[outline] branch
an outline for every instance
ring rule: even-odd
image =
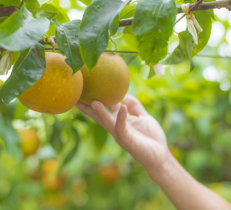
[[[24,2],[24,0],[22,0],[20,5],[19,8],[20,10]]]
[[[0,8],[0,18],[5,16],[9,16],[13,14],[14,12],[19,10],[19,8],[14,6],[10,6],[8,7],[4,7]]]
[[[224,1],[225,0],[221,1],[205,2],[201,3],[203,4],[194,3],[190,4],[190,11],[205,10],[216,9],[225,8],[231,11],[231,1]],[[119,25],[119,27],[129,26],[132,25],[133,18],[126,18],[128,19],[124,19],[120,20]],[[176,9],[178,9],[178,13],[183,13],[183,12],[180,6]]]

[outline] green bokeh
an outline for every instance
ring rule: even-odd
[[[94,130],[98,128],[93,121],[82,113],[75,107],[68,112],[60,115],[52,115],[36,113],[27,109],[16,100],[1,110],[0,115],[0,210],[93,210],[149,210],[153,209],[164,210],[171,210],[175,209],[158,187],[158,186],[151,182],[141,166],[126,152],[115,143],[111,135],[106,135],[104,130],[94,135]],[[154,77],[150,79],[144,79],[148,74],[149,67],[142,67],[140,58],[136,57],[129,65],[131,80],[129,93],[137,97],[145,107],[149,114],[157,119],[166,133],[171,152],[187,171],[197,179],[231,203],[231,146],[230,142],[231,136],[231,93],[230,89],[226,91],[222,90],[223,85],[231,80],[230,59],[209,58],[195,56],[194,60],[197,66],[191,74],[189,62],[166,68],[166,74],[160,78]],[[6,142],[19,140],[17,136],[12,139],[12,128],[3,129],[9,120],[15,130],[32,127],[37,129],[41,143],[38,153],[25,159],[13,157],[6,152]],[[41,167],[44,161],[51,158],[56,158],[61,161],[66,160],[65,145],[69,145],[76,140],[76,131],[80,137],[77,150],[72,159],[61,167],[57,173],[63,173],[65,177],[65,183],[59,191],[46,190],[41,180]],[[119,167],[120,177],[115,183],[107,183],[100,174],[103,165],[113,163]],[[116,41],[118,50],[136,50],[134,36],[128,33],[124,37],[118,32],[114,37]],[[205,69],[210,66],[216,68],[220,75],[226,75],[215,81],[205,80]],[[51,2],[65,15],[70,9],[83,10],[83,5],[70,0],[70,7],[64,9],[59,6],[59,0]],[[200,54],[217,55],[220,44],[226,43],[225,34],[221,42],[217,47],[206,46]],[[127,62],[133,54],[120,54]],[[170,45],[177,40],[177,36],[173,34],[170,40]],[[226,32],[230,27],[227,21],[223,21]],[[107,138],[100,141],[95,138],[100,136]],[[107,49],[114,49],[114,45],[110,43]]]

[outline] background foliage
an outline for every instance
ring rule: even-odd
[[[170,210],[174,208],[157,186],[151,182],[140,165],[135,162],[131,157],[116,144],[111,136],[102,128],[82,113],[75,107],[67,113],[59,115],[40,114],[27,109],[16,99],[0,110],[0,210],[7,210],[53,210],[66,209],[97,210],[140,209],[147,210],[151,209]],[[140,65],[141,59],[137,57],[129,63],[131,82],[129,93],[137,97],[142,103],[150,114],[158,120],[165,130],[170,148],[173,154],[190,174],[226,199],[231,203],[231,122],[230,59],[212,58],[196,56],[193,59],[197,66],[190,74],[190,61],[166,68],[166,75],[160,78],[154,77],[146,79],[149,72],[149,67]],[[200,54],[231,56],[231,17],[223,10],[214,14],[217,21],[203,17],[204,25],[203,29],[209,34],[209,21],[212,21],[212,32],[209,43]],[[35,7],[26,6],[28,10],[50,19],[54,17],[62,24],[81,16],[86,6],[79,1],[54,0],[49,2],[43,1],[38,2],[43,6],[34,11]],[[59,169],[57,173],[63,175],[65,184],[58,190],[47,189],[42,181],[42,164],[49,159],[56,159],[59,163]],[[27,158],[23,158],[17,129],[36,128],[41,144],[37,153]],[[130,26],[120,29],[114,36],[118,50],[136,50],[137,43]],[[120,175],[112,182],[102,177],[102,167],[109,163],[117,164]],[[127,18],[134,15],[135,3],[124,8],[120,14],[120,18]],[[168,53],[172,52],[178,45],[178,38],[176,33],[171,35]],[[185,26],[182,20],[174,29],[178,32],[185,30]],[[20,1],[0,1],[1,4],[5,4],[19,6]],[[55,25],[52,21],[47,35],[55,35]],[[115,49],[113,41],[109,41],[106,49]],[[120,54],[128,62],[133,54]],[[203,46],[207,43],[209,36],[205,34],[202,38]],[[7,77],[1,76],[0,87]],[[86,0],[82,3],[89,5],[92,1]],[[72,63],[76,69],[81,68],[76,64]],[[80,49],[70,49],[72,50],[76,53]],[[14,68],[18,67],[15,63]],[[38,1],[34,0],[34,4]]]

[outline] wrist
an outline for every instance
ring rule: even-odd
[[[184,173],[184,169],[182,167],[170,152],[169,150],[166,155],[166,159],[158,169],[152,168],[151,167],[148,169],[146,171],[151,180],[160,186],[164,184],[165,185],[172,184],[172,178],[176,176],[176,175],[178,176],[182,173]]]

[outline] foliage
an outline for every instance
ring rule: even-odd
[[[38,43],[46,32],[48,37],[55,36],[57,52],[67,56],[66,62],[73,68],[73,73],[79,70],[85,62],[91,71],[95,65],[100,54],[106,49],[115,49],[111,40],[115,40],[118,50],[133,51],[138,51],[140,55],[129,63],[131,82],[129,93],[135,95],[142,103],[150,114],[158,120],[165,130],[171,151],[180,162],[195,178],[226,199],[231,202],[231,148],[230,143],[231,107],[231,91],[227,86],[230,82],[230,60],[198,57],[198,53],[216,55],[227,42],[224,35],[219,46],[213,47],[207,44],[211,34],[211,26],[214,16],[213,12],[198,11],[194,13],[203,30],[199,35],[199,43],[196,47],[187,29],[176,34],[173,30],[176,17],[176,7],[174,1],[125,1],[85,0],[77,1],[71,0],[68,7],[61,7],[62,1],[55,0],[51,1],[26,1],[20,10],[9,17],[0,18],[0,47],[14,51],[13,70],[8,80],[0,76],[0,83],[0,210],[25,210],[29,209],[40,210],[68,210],[77,209],[86,210],[149,209],[167,210],[175,209],[156,185],[152,184],[140,165],[135,162],[132,158],[115,143],[112,137],[101,127],[75,108],[61,115],[53,115],[37,113],[27,109],[14,98],[31,86],[40,78],[45,68],[44,57],[44,49],[50,45]],[[57,191],[47,189],[42,182],[41,168],[44,162],[49,159],[56,159],[60,165],[55,173],[65,176],[63,187]],[[27,158],[23,158],[17,130],[31,127],[36,129],[41,143],[38,153]],[[100,176],[100,169],[102,165],[111,164],[117,165],[121,177],[114,183],[105,183]],[[170,65],[166,69],[166,73],[161,79],[154,76],[147,80],[150,67],[140,65],[141,60],[152,66],[159,62]],[[69,20],[68,12],[76,8],[80,11],[86,10],[82,20]],[[133,26],[118,27],[119,20],[134,17]],[[20,1],[16,0],[6,1],[0,0],[1,7],[20,6]],[[228,20],[222,21],[215,17],[226,29],[225,33],[230,30]],[[129,61],[133,55],[120,53],[124,60]],[[206,76],[212,69],[216,72],[216,78]],[[196,65],[195,70],[189,73],[192,63],[192,57]],[[154,8],[158,8],[159,13],[152,14]],[[165,18],[169,15],[170,21]]]

